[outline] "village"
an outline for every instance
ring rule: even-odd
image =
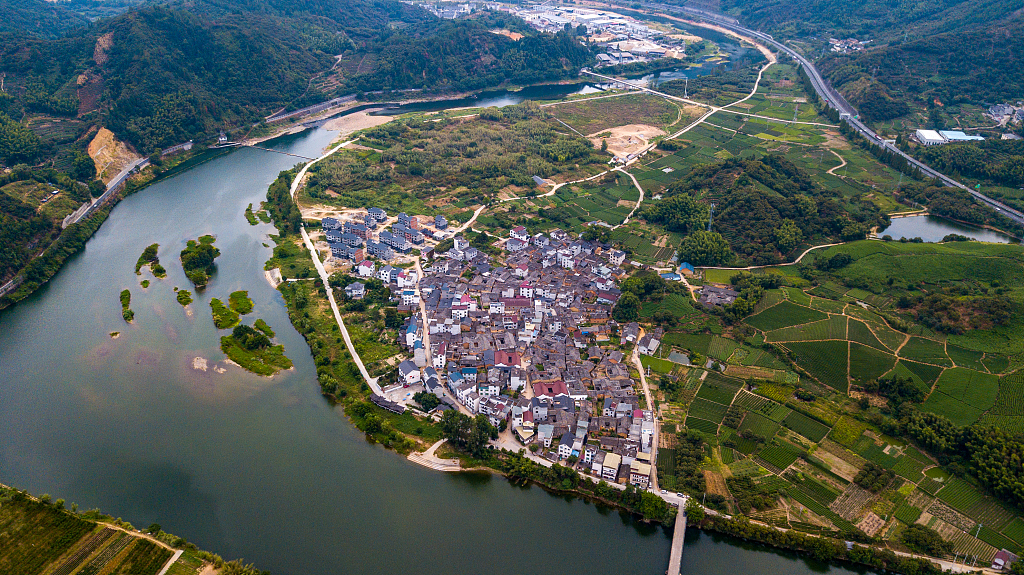
[[[472,415],[483,414],[502,432],[498,444],[550,465],[555,461],[601,480],[649,488],[657,443],[655,417],[641,388],[636,353],[653,354],[659,345],[660,329],[646,335],[636,322],[618,326],[610,314],[621,293],[615,283],[625,276],[626,253],[601,243],[572,238],[561,229],[531,236],[521,225],[494,243],[496,258],[473,246],[441,216],[433,218],[403,214],[391,218],[378,207],[364,211],[323,218],[320,248],[331,253],[327,269],[348,271],[353,277],[379,279],[389,288],[400,313],[409,314],[399,333],[399,342],[411,356],[397,364],[397,381],[385,386],[373,402],[394,412],[420,408],[412,397],[423,390],[441,400],[435,412],[453,408]],[[346,299],[360,300],[367,289],[363,280],[343,287]],[[437,253],[438,242],[447,238],[451,248]]]

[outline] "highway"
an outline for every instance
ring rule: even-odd
[[[1024,214],[1000,202],[962,184],[919,161],[878,136],[874,131],[859,120],[857,110],[825,81],[813,64],[802,55],[775,39],[771,35],[746,28],[738,24],[734,19],[709,13],[704,11],[656,3],[644,3],[645,7],[665,12],[682,12],[742,35],[764,42],[785,53],[801,64],[811,81],[819,97],[829,106],[836,109],[842,114],[849,115],[847,122],[870,142],[903,157],[926,176],[940,181],[947,186],[959,188],[971,194],[978,200],[990,206],[1017,223],[1024,224]]]

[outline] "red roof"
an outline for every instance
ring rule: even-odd
[[[515,366],[517,367],[521,364],[521,359],[518,353],[500,350],[495,352],[494,357],[495,365]]]
[[[553,382],[538,382],[533,384],[534,395],[537,397],[554,397],[560,395],[568,395],[567,387],[564,381],[557,381]]]

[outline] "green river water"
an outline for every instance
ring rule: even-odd
[[[154,523],[226,558],[242,557],[275,574],[452,573],[664,573],[668,560],[671,532],[578,500],[553,496],[536,487],[514,487],[501,477],[475,474],[447,475],[419,467],[367,440],[319,395],[312,358],[301,336],[290,326],[283,301],[264,279],[263,264],[270,257],[269,225],[250,226],[242,215],[247,204],[260,202],[279,171],[293,166],[295,157],[242,148],[152,186],[122,201],[82,252],[36,294],[0,314],[0,482],[119,516],[140,527]],[[268,380],[229,366],[223,374],[212,369],[223,360],[207,302],[247,288],[256,306],[251,318],[262,317],[274,328],[296,368]],[[682,571],[701,574],[849,572],[690,530]],[[192,305],[190,318],[176,301],[172,287],[190,288],[176,256],[188,239],[213,233],[222,252],[213,281]],[[335,134],[321,129],[265,144],[304,156],[317,156]],[[156,241],[168,278],[134,275],[134,263],[144,247]],[[135,323],[129,326],[121,318],[118,293],[131,288]],[[208,371],[193,369],[196,356],[210,360]],[[138,283],[146,277],[153,283],[146,291]]]

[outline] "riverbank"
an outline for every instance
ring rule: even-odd
[[[173,569],[174,575],[262,575],[261,571],[238,560],[226,562],[218,555],[202,550],[180,537],[165,532],[155,523],[144,531],[121,519],[112,517],[95,509],[79,512],[77,503],[68,504],[62,499],[53,500],[50,495],[33,496],[24,491],[0,484],[0,523],[5,525],[5,542],[0,548],[0,572],[18,572],[33,573],[110,572],[111,567],[116,572],[127,563],[131,564],[131,573],[138,575],[162,575]]]

